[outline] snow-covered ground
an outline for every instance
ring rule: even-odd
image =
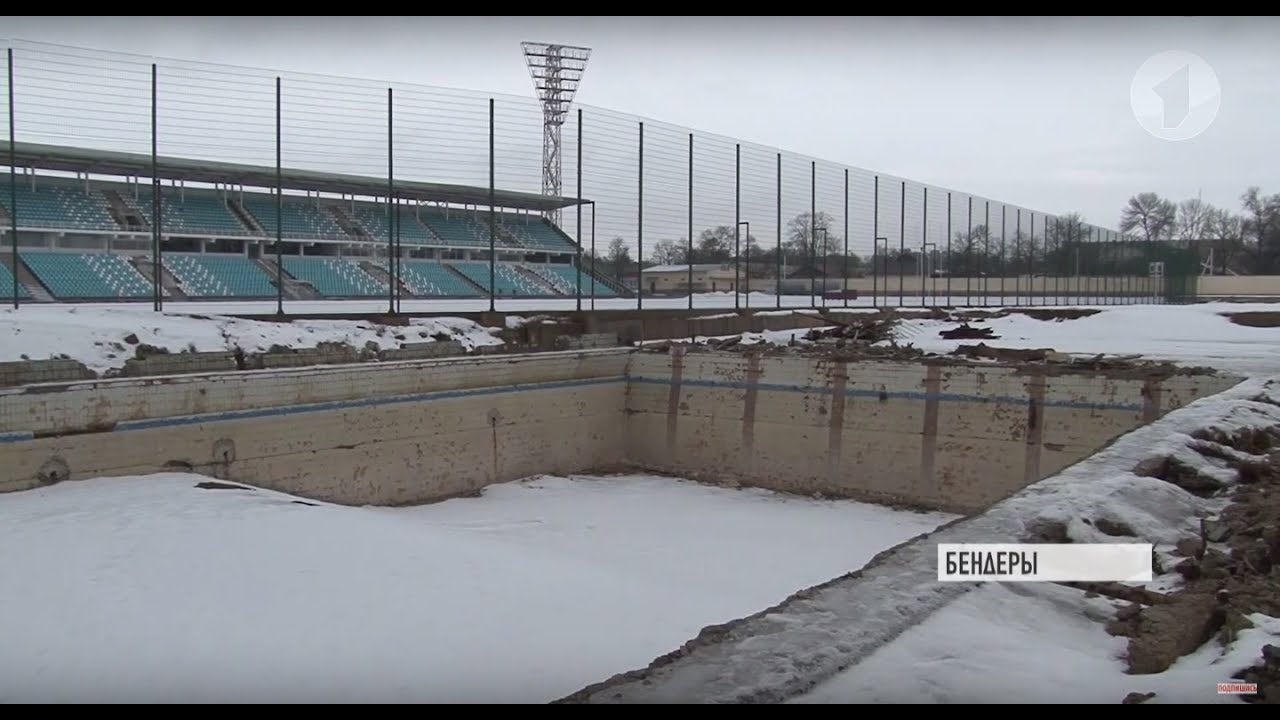
[[[894,342],[934,353],[950,353],[961,345],[983,342],[992,347],[1019,348],[1048,348],[1077,356],[1114,355],[1141,355],[1143,359],[1212,367],[1249,376],[1280,373],[1280,328],[1260,328],[1235,324],[1225,315],[1244,312],[1278,312],[1280,306],[1260,303],[1207,303],[1191,305],[1142,305],[1097,307],[1098,313],[1077,319],[1041,320],[1016,312],[1003,317],[969,321],[973,326],[990,327],[999,338],[994,340],[946,340],[938,332],[956,327],[956,321],[906,318],[894,329]],[[740,343],[784,345],[794,340],[804,345],[806,329],[742,333]],[[726,340],[735,336],[696,337],[675,342],[705,343],[712,340]]]
[[[1162,674],[1134,676],[1125,674],[1126,638],[1109,636],[1103,626],[1115,613],[1117,604],[1102,598],[1085,598],[1080,591],[1049,584],[991,584],[962,596],[856,666],[795,700],[795,704],[900,703],[960,704],[1020,703],[1047,704],[1116,704],[1131,692],[1155,693],[1149,704],[1241,703],[1237,696],[1216,693],[1217,682],[1231,682],[1233,672],[1257,663],[1263,646],[1280,642],[1280,620],[1256,613],[1249,617],[1255,626],[1243,631],[1226,650],[1211,643],[1184,657]]]
[[[804,295],[776,295],[758,292],[733,294],[729,292],[698,293],[693,296],[693,308],[706,310],[791,308],[886,307],[916,308],[942,306],[997,308],[1004,306],[1075,306],[1080,304],[1118,306],[1151,300],[1147,298],[1102,297],[1096,298],[1031,296],[1019,297],[946,295],[941,285],[938,293],[928,293],[923,297],[885,295],[883,289],[876,295],[846,300]],[[207,301],[165,302],[164,309],[170,312],[216,314],[271,314],[277,312],[276,300],[211,300]],[[365,313],[384,312],[389,309],[389,301],[383,297],[359,300],[319,300],[285,301],[282,308],[286,314],[315,313]],[[581,300],[582,309],[619,310],[641,307],[645,309],[688,309],[690,305],[688,296],[668,298],[644,297],[639,305],[636,298],[608,298],[584,296]],[[488,298],[470,299],[420,299],[402,300],[399,307],[402,312],[481,312],[489,309]],[[510,312],[568,311],[578,308],[578,299],[573,297],[543,298],[495,299],[494,310]],[[120,303],[106,304],[85,304],[90,307],[119,307]],[[149,302],[131,304],[136,307],[151,309]]]
[[[412,508],[361,508],[298,503],[290,496],[263,490],[197,489],[198,475],[166,474],[66,483],[0,497],[0,702],[59,701],[543,702],[671,651],[704,627],[757,611],[802,588],[859,567],[877,552],[949,520],[946,515],[903,512],[860,503],[808,500],[761,491],[715,488],[659,477],[539,478],[487,488],[483,496]]]
[[[497,328],[486,328],[463,318],[412,319],[409,327],[383,326],[368,321],[298,320],[280,323],[237,319],[214,313],[270,312],[252,303],[170,303],[162,314],[145,305],[33,305],[0,309],[0,361],[70,356],[98,372],[123,366],[134,350],[122,340],[132,332],[141,342],[178,352],[184,349],[207,351],[241,348],[246,352],[264,351],[274,344],[303,348],[323,342],[347,343],[359,348],[371,340],[383,348],[428,341],[441,334],[461,341],[465,347],[501,343]],[[992,327],[1001,338],[987,344],[1002,347],[1046,347],[1073,354],[1141,354],[1149,358],[1204,365],[1250,374],[1280,372],[1280,329],[1247,327],[1230,323],[1224,313],[1277,310],[1280,305],[1261,303],[1207,303],[1191,305],[1137,305],[1100,307],[1098,314],[1073,320],[1041,321],[1019,313],[981,322]],[[940,339],[938,331],[955,325],[948,321],[907,319],[896,329],[896,342],[935,352],[950,352],[960,344],[976,342]],[[373,301],[294,303],[289,309],[294,312],[376,312],[386,308]],[[785,344],[804,335],[808,328],[743,334],[743,343]],[[407,311],[477,311],[485,308],[474,301],[422,301],[423,307],[403,307]],[[698,295],[696,302],[732,308],[732,294]],[[652,299],[646,307],[686,308],[681,302]],[[795,309],[765,313],[782,314],[814,312],[793,302]],[[573,305],[549,299],[546,309],[571,309]],[[508,316],[507,325],[514,328],[524,320]],[[613,299],[611,307],[635,307]],[[726,338],[697,337],[695,342]]]
[[[1050,348],[1078,355],[1112,355],[1141,354],[1146,359],[1175,361],[1182,364],[1207,366],[1247,374],[1268,374],[1280,372],[1280,328],[1258,328],[1234,324],[1223,314],[1256,311],[1277,312],[1280,306],[1264,304],[1205,303],[1190,305],[1141,305],[1097,308],[1100,313],[1072,320],[1046,321],[1017,313],[971,324],[992,328],[999,339],[982,342],[995,347],[1026,348]],[[977,340],[946,340],[939,337],[939,330],[955,327],[956,322],[914,319],[905,321],[894,331],[899,345],[911,344],[926,351],[949,352],[962,344],[976,344]]]
[[[177,352],[187,350],[199,352],[231,350],[238,346],[247,353],[265,351],[274,344],[307,349],[325,342],[347,343],[359,349],[372,340],[384,349],[410,343],[431,342],[436,335],[460,341],[467,350],[479,345],[501,344],[497,331],[462,318],[411,319],[409,326],[386,326],[364,321],[298,319],[290,322],[255,321],[200,313],[192,315],[176,311],[154,312],[150,307],[135,305],[92,306],[72,305],[28,305],[16,310],[9,308],[0,310],[0,361],[35,360],[64,355],[80,361],[96,372],[123,367],[126,360],[134,355],[134,348],[125,342],[126,337],[134,334],[139,342]]]

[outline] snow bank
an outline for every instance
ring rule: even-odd
[[[1248,374],[1272,374],[1280,372],[1280,329],[1241,326],[1231,322],[1223,313],[1276,310],[1274,305],[1254,304],[1207,303],[1187,306],[1140,305],[1097,308],[1099,313],[1071,320],[1053,321],[1038,320],[1021,313],[970,323],[992,328],[999,339],[985,342],[988,346],[1015,348],[1052,348],[1066,353],[1088,356],[1104,353],[1109,355],[1140,354],[1149,359],[1208,366]],[[940,330],[955,327],[956,322],[924,319],[907,319],[895,327],[895,339],[900,345],[911,344],[927,352],[950,353],[962,344],[975,344],[975,340],[946,340],[937,336]]]
[[[99,373],[122,366],[134,353],[134,347],[124,340],[133,334],[139,342],[178,352],[185,350],[200,352],[230,350],[239,347],[246,352],[267,351],[273,344],[299,348],[312,348],[323,342],[346,343],[359,349],[374,341],[383,349],[410,343],[430,342],[437,336],[460,341],[466,349],[503,343],[495,330],[461,318],[411,319],[409,326],[386,326],[364,321],[320,320],[294,320],[290,322],[264,322],[221,316],[189,315],[170,312],[158,313],[142,306],[96,306],[36,305],[0,310],[0,361],[34,360],[67,355]]]
[[[1240,703],[1239,697],[1216,694],[1216,682],[1230,682],[1234,672],[1257,663],[1264,644],[1280,642],[1280,621],[1257,613],[1250,617],[1256,627],[1245,630],[1226,649],[1209,644],[1157,675],[1126,675],[1126,638],[1109,636],[1103,626],[1121,603],[1100,597],[1087,599],[1079,591],[1050,584],[992,584],[961,597],[856,666],[792,702],[799,704],[834,703],[946,703],[1118,704],[1129,692],[1156,693],[1148,704]]]

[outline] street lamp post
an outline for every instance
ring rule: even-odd
[[[873,306],[877,305],[879,297],[878,276],[880,249],[883,245],[886,259],[885,268],[887,274],[888,237],[875,237],[873,248]],[[887,299],[887,276],[886,278],[886,301]]]
[[[824,271],[822,295],[823,301],[823,305],[825,308],[826,278],[825,268],[826,264],[826,255],[825,251],[828,237],[827,228],[823,227],[814,229],[814,246],[811,255],[811,279],[811,294],[816,278],[816,273],[817,267],[816,258],[819,246],[823,248],[824,262]],[[811,304],[816,307],[817,301],[815,296],[811,296]],[[821,246],[818,245],[818,234],[821,233]]]
[[[934,248],[935,254],[937,245],[933,242],[922,242],[921,263],[921,305],[923,308],[926,304],[924,298],[925,295],[924,290],[926,282],[926,271],[931,276],[936,269],[936,261],[931,263],[927,261],[930,247]],[[936,276],[933,285],[933,294],[936,298]]]

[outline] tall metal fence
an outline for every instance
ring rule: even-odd
[[[574,298],[578,306],[699,307],[1127,304],[1178,301],[1193,295],[1199,260],[1169,245],[1140,240],[1051,209],[1030,208],[600,108],[576,104],[563,126],[563,195],[583,200],[558,214],[559,226],[580,244],[579,265],[612,280],[626,297],[607,301],[587,295]],[[11,42],[6,77],[5,137],[19,144],[30,143],[385,178],[390,197],[397,182],[412,180],[539,193],[542,181],[543,111],[534,94],[524,97],[148,57],[18,41]],[[401,248],[389,234],[378,253],[397,256]],[[138,199],[148,202],[151,180],[138,180]],[[693,269],[718,277],[711,293]],[[26,171],[20,167],[9,172],[20,184]],[[165,239],[157,238],[151,252],[163,252]]]

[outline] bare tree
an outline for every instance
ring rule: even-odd
[[[1242,231],[1242,217],[1226,209],[1213,209],[1209,223],[1212,242],[1215,272],[1239,272],[1244,269],[1240,264],[1242,252],[1244,245]]]
[[[1210,227],[1215,208],[1198,198],[1191,198],[1183,201],[1177,205],[1177,217],[1176,232],[1178,240],[1185,246],[1191,246],[1197,242],[1209,236]]]
[[[1013,271],[1018,274],[1034,272],[1037,262],[1042,258],[1041,245],[1041,239],[1033,234],[1024,233],[1021,229],[1018,229],[1011,240],[1012,247]]]
[[[693,261],[699,263],[722,263],[730,261],[733,256],[735,240],[734,230],[732,226],[723,225],[704,230],[699,237]]]
[[[651,250],[651,261],[659,265],[672,265],[685,264],[687,260],[687,247],[684,240],[676,241],[667,239],[656,242]]]
[[[1176,227],[1176,207],[1173,202],[1160,198],[1156,193],[1146,192],[1131,197],[1121,213],[1120,230],[1124,233],[1141,232],[1147,241],[1156,241],[1170,238]]]
[[[616,237],[609,243],[607,256],[611,267],[611,269],[615,278],[621,279],[626,270],[632,263],[626,243],[621,237]]]
[[[1252,273],[1267,274],[1280,268],[1280,194],[1268,196],[1262,195],[1258,187],[1250,187],[1242,196],[1241,200],[1245,213],[1242,223],[1242,235],[1253,257]]]
[[[819,263],[824,256],[838,253],[842,246],[842,237],[835,230],[836,224],[829,214],[824,211],[817,211],[815,223],[808,212],[798,214],[787,223],[787,254],[801,264],[807,265],[811,258],[817,258]]]

